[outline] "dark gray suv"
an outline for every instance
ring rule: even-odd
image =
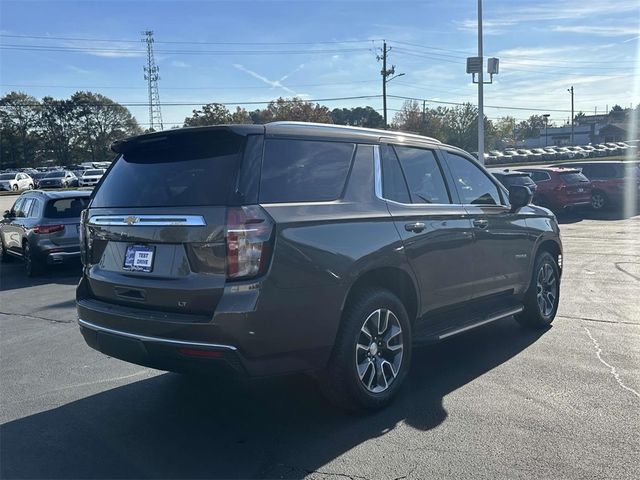
[[[3,262],[13,257],[23,260],[27,276],[39,275],[48,265],[59,264],[74,260],[77,262],[80,257],[80,245],[79,236],[81,211],[88,206],[90,191],[47,192],[35,190],[24,193],[18,197],[11,209],[4,212],[0,225],[0,257]]]
[[[531,205],[529,188],[515,185],[508,191],[467,153],[429,138],[404,133],[304,123],[282,122],[263,125],[238,125],[180,129],[130,138],[113,145],[119,156],[100,182],[82,219],[83,275],[77,291],[79,326],[88,344],[107,355],[158,369],[189,372],[227,367],[242,375],[255,376],[314,371],[330,399],[349,407],[381,407],[395,395],[408,371],[413,345],[445,338],[512,315],[525,326],[548,327],[558,308],[562,250],[556,219],[548,210]]]

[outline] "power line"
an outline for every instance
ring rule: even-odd
[[[165,50],[157,49],[155,53],[185,55],[283,55],[332,54],[347,53],[369,51],[369,48],[347,48],[343,49],[318,49],[296,50]],[[137,54],[141,56],[147,51],[138,49],[110,47],[111,48],[57,46],[35,45],[26,46],[15,44],[0,44],[0,49],[7,50],[30,51],[77,53],[112,54],[121,54],[128,55]]]
[[[85,85],[81,86],[65,85],[22,84],[12,84],[0,83],[0,86],[22,88],[59,88],[82,89],[117,89],[134,90],[147,89],[147,87],[109,86],[89,86]],[[163,90],[212,90],[269,89],[273,89],[278,87],[268,86],[245,86],[241,87],[235,86],[219,86],[197,87],[163,87]],[[351,85],[357,83],[377,83],[377,80],[358,80],[349,82],[323,83],[300,84],[290,85],[285,85],[290,88],[309,87],[338,86]]]
[[[305,45],[328,44],[341,44],[360,43],[381,42],[383,39],[367,39],[365,40],[348,40],[293,42],[232,42],[192,41],[157,41],[154,43],[167,44],[209,45],[244,45],[248,46],[253,45]],[[124,43],[132,43],[139,44],[138,40],[124,39],[105,39],[95,38],[63,37],[28,35],[20,35],[0,34],[0,37],[37,39],[50,40],[79,41],[90,41],[115,43],[119,42]]]

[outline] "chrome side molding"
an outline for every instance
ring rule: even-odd
[[[438,337],[440,340],[463,332],[498,320],[514,315],[523,311],[525,307],[519,306],[506,311],[501,312],[493,315],[492,316],[473,324],[465,326],[460,328],[443,334]]]
[[[205,226],[206,224],[204,217],[199,215],[107,215],[96,215],[90,217],[88,221],[89,225],[100,226]]]
[[[105,327],[99,326],[78,318],[78,324],[83,327],[93,330],[143,341],[150,342],[172,345],[192,347],[200,347],[220,349],[235,351],[236,347],[228,345],[211,343],[195,342],[142,335],[116,330]]]

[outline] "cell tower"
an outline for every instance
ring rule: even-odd
[[[147,64],[144,68],[144,77],[148,84],[149,108],[149,122],[151,130],[163,130],[163,126],[160,102],[159,98],[158,81],[160,79],[159,72],[159,67],[156,65],[153,50],[153,46],[154,40],[153,35],[154,31],[144,31],[142,41],[146,43],[147,49]]]

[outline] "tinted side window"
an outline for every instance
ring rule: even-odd
[[[355,148],[355,143],[345,143],[302,140],[268,139],[265,143],[265,150],[262,167],[259,198],[262,203],[325,201],[331,201],[339,198],[343,190]]]
[[[450,200],[440,168],[434,153],[430,150],[410,147],[396,146],[394,148],[397,154],[408,185],[411,197],[412,203],[443,204],[449,204]]]
[[[34,201],[33,197],[29,197],[24,199],[24,201],[20,207],[19,211],[17,212],[17,216],[22,217],[28,217],[29,215],[30,210]]]
[[[32,206],[30,211],[28,215],[31,218],[37,218],[41,216],[42,203],[39,199],[35,198],[34,197]]]
[[[497,205],[501,203],[501,198],[497,187],[479,167],[467,159],[461,156],[447,152],[447,161],[452,174],[457,191],[463,204],[486,205]]]
[[[12,212],[15,217],[21,216],[18,214],[20,213],[25,200],[25,197],[21,197],[15,202],[12,208]]]
[[[407,185],[396,155],[392,148],[387,145],[381,145],[381,157],[383,198],[394,201],[407,204],[411,202]]]

